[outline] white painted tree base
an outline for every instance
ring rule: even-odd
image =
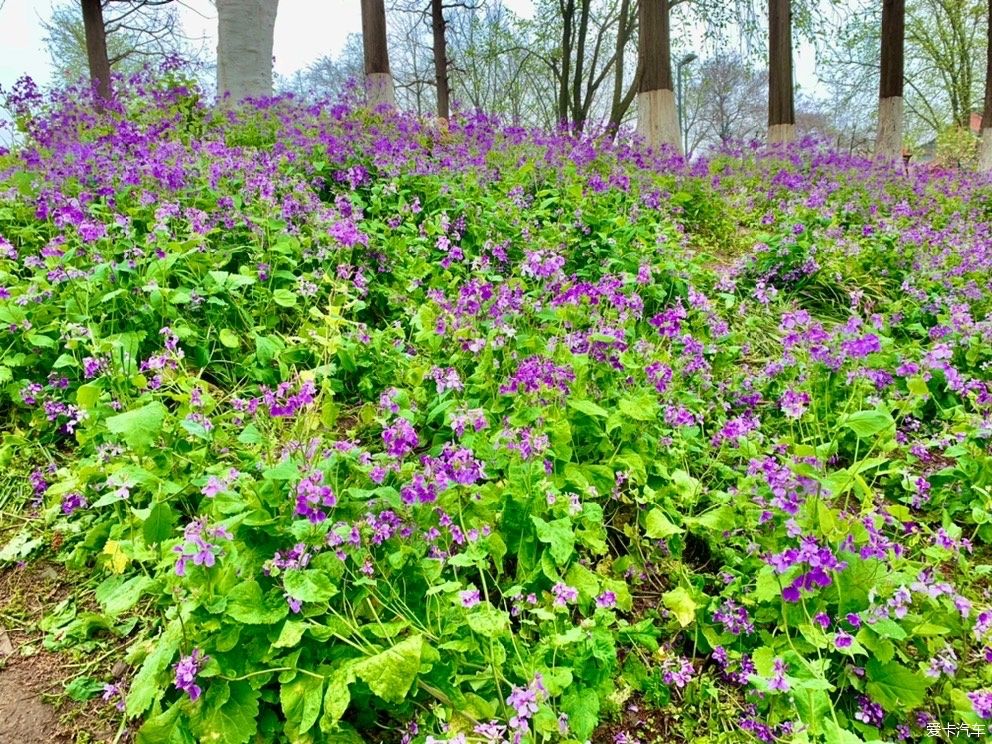
[[[225,94],[229,94],[228,103],[235,104],[248,97],[267,97],[272,95],[272,61],[274,28],[279,0],[215,0],[218,16],[218,54],[217,71],[218,97],[223,101]]]
[[[992,127],[983,128],[978,153],[978,160],[977,167],[980,172],[988,172],[992,171]]]
[[[896,96],[879,100],[878,126],[875,147],[875,154],[876,158],[888,160],[897,160],[901,158],[903,145],[904,102],[902,97]]]
[[[394,85],[392,77],[390,73],[368,73],[365,77],[367,98],[369,107],[373,109],[377,108],[382,105],[386,105],[391,107],[395,105]]]
[[[639,93],[637,97],[637,133],[643,137],[649,146],[656,149],[667,144],[682,154],[681,139],[674,93],[670,90],[662,89]]]
[[[794,124],[779,124],[769,126],[767,136],[767,141],[769,145],[786,144],[794,141],[796,137]]]

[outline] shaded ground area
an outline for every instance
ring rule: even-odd
[[[81,663],[65,653],[47,650],[44,645],[45,633],[37,626],[47,612],[72,593],[73,583],[56,565],[39,562],[30,565],[0,569],[0,744],[89,744],[130,741],[126,731],[118,736],[116,724],[109,719],[105,705],[99,696],[84,702],[73,701],[66,693],[66,685],[80,674]]]

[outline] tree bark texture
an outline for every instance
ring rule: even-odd
[[[272,95],[273,51],[274,29],[279,0],[216,0],[218,16],[218,44],[217,69],[218,97],[233,105],[247,98],[267,97]]]
[[[985,172],[992,171],[992,0],[988,2],[988,20],[989,24],[987,32],[987,60],[984,101],[982,120],[981,142],[979,147],[978,170]]]
[[[791,1],[787,0],[769,0],[769,65],[768,140],[770,144],[786,142],[794,140],[795,120],[793,78]]]
[[[109,100],[111,96],[111,75],[106,40],[106,35],[101,0],[81,0],[84,25],[87,55],[91,84],[95,86],[98,97],[98,102]]]
[[[878,123],[875,151],[876,157],[895,160],[901,157],[903,142],[903,116],[905,9],[905,0],[882,0],[881,47],[880,54],[881,66]]]
[[[384,0],[361,0],[362,30],[366,87],[369,105],[374,108],[383,105],[393,106],[395,102],[394,87],[389,65],[386,21]]]
[[[431,0],[431,18],[433,37],[433,50],[437,96],[437,112],[439,119],[448,119],[450,114],[448,67],[448,62],[446,44],[446,29],[443,11],[443,0]]]

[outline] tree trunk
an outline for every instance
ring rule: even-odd
[[[901,157],[903,142],[903,106],[905,14],[905,0],[883,0],[881,32],[881,67],[878,124],[875,151],[876,157],[892,160],[896,160]]]
[[[229,104],[236,104],[247,98],[259,98],[272,96],[273,50],[273,39],[278,0],[216,0],[218,16],[218,37],[217,78],[219,99],[226,99]]]
[[[102,108],[102,102],[109,100],[111,96],[111,74],[106,42],[106,33],[102,11],[101,0],[81,0],[87,54],[91,85],[96,88],[97,96],[97,106]]]
[[[791,0],[769,0],[769,67],[768,140],[769,144],[784,143],[792,141],[795,137],[795,122],[791,30]]]
[[[675,98],[673,89],[670,50],[670,13],[669,0],[642,0],[639,7],[640,27],[639,39],[640,77],[637,99],[638,114],[637,121],[637,131],[651,147],[669,146],[681,153],[681,139]]]
[[[591,9],[591,0],[580,0],[579,26],[577,30],[576,51],[576,63],[572,77],[572,102],[571,107],[573,119],[573,131],[578,132],[583,131],[585,120],[585,111],[583,105],[582,94],[583,71],[586,60],[585,52]],[[588,75],[594,75],[596,70],[590,70]]]
[[[562,15],[562,67],[558,97],[558,112],[559,124],[563,124],[568,120],[569,112],[569,100],[573,26],[575,15],[575,0],[559,0],[559,5]]]
[[[449,96],[448,63],[446,46],[445,21],[443,14],[443,0],[431,0],[431,5],[433,40],[433,50],[437,96],[437,112],[439,119],[445,120],[449,119]]]
[[[362,30],[364,57],[365,82],[369,106],[375,108],[384,105],[395,106],[394,86],[389,65],[386,22],[384,0],[361,0]]]
[[[992,171],[992,0],[989,0],[988,12],[987,51],[987,60],[984,103],[981,126],[982,128],[978,162],[978,170],[986,172]]]

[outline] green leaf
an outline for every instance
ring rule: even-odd
[[[567,406],[591,417],[600,417],[605,418],[609,416],[609,412],[605,409],[597,404],[591,401],[579,399],[571,399],[567,402]]]
[[[240,347],[240,340],[237,334],[229,328],[223,328],[219,334],[219,338],[222,344],[227,348],[236,349]]]
[[[661,508],[653,508],[647,515],[645,533],[648,538],[655,539],[664,539],[678,534],[682,534],[685,531],[671,522],[665,513]]]
[[[684,628],[691,624],[695,619],[695,613],[698,607],[696,603],[688,592],[684,587],[679,587],[675,589],[667,592],[662,595],[663,604],[674,614],[680,625]]]
[[[926,697],[926,691],[930,683],[924,676],[894,661],[884,663],[872,658],[866,662],[867,692],[886,709],[913,709],[922,705]]]
[[[157,678],[165,671],[179,647],[179,643],[182,636],[182,624],[177,617],[171,621],[164,631],[156,640],[151,642],[152,648],[132,681],[126,701],[127,716],[132,718],[142,714],[163,694],[164,686]]]
[[[573,554],[575,538],[573,533],[570,519],[566,517],[555,520],[549,523],[537,516],[532,516],[531,519],[535,526],[538,538],[542,542],[550,545],[550,552],[558,566],[565,565]]]
[[[414,681],[419,670],[423,648],[423,636],[415,635],[384,651],[354,664],[354,674],[367,683],[372,691],[386,702],[399,703],[404,699]]]
[[[894,426],[895,422],[890,413],[884,410],[864,410],[849,415],[843,418],[840,424],[852,430],[859,439],[865,439],[876,435],[889,428]]]
[[[287,620],[283,626],[277,639],[273,644],[273,648],[293,648],[298,644],[307,628],[307,623],[291,620]]]
[[[653,421],[657,418],[658,410],[658,403],[654,398],[648,395],[642,395],[636,398],[627,398],[621,399],[618,406],[621,413],[627,418],[643,422]]]
[[[306,570],[289,570],[285,573],[284,584],[287,593],[294,598],[307,602],[325,602],[338,593],[329,576],[323,571],[312,569]]]
[[[65,691],[68,697],[76,701],[82,702],[94,698],[104,690],[104,682],[85,676],[81,676],[72,680],[69,684],[65,685]]]
[[[267,480],[289,480],[298,475],[299,471],[297,464],[292,461],[287,459],[282,461],[275,466],[267,469],[263,473],[263,478]]]
[[[700,527],[706,530],[721,533],[734,528],[736,524],[734,509],[728,505],[723,505],[710,510],[699,516],[685,518],[685,524],[690,527]]]
[[[253,689],[247,681],[229,683],[225,680],[215,679],[209,684],[203,698],[199,715],[193,718],[193,729],[198,741],[225,744],[246,744],[257,732],[258,699],[261,691]]]
[[[488,603],[481,603],[467,613],[467,621],[470,628],[481,635],[494,638],[505,634],[509,627],[509,615],[504,611],[499,610]]]
[[[228,593],[227,615],[238,622],[250,625],[270,625],[278,622],[288,615],[288,604],[281,598],[264,597],[258,581],[251,579],[238,585]]]
[[[154,580],[146,575],[140,575],[121,582],[120,577],[115,576],[102,583],[95,592],[95,597],[107,615],[115,617],[134,607]]]
[[[304,734],[315,724],[320,714],[322,704],[324,681],[323,677],[315,677],[308,674],[298,673],[295,679],[291,682],[280,685],[280,703],[288,724],[294,728],[297,736]]]
[[[181,712],[181,704],[174,704],[163,712],[146,720],[137,733],[135,739],[135,744],[193,744],[192,736],[186,728],[180,716]]]
[[[350,666],[335,670],[328,678],[327,689],[323,703],[324,713],[320,721],[320,730],[326,733],[332,730],[347,710],[350,703],[350,693],[349,686],[354,680],[354,675]]]
[[[296,294],[289,290],[284,288],[273,291],[273,300],[277,305],[288,308],[296,306],[297,299]]]
[[[574,740],[585,741],[589,739],[599,720],[600,699],[595,690],[573,686],[561,698],[561,710],[567,714],[570,731],[570,738]]]
[[[864,741],[855,733],[849,730],[842,728],[829,717],[825,717],[822,722],[827,741],[831,744],[864,744]]]
[[[159,502],[154,505],[142,525],[142,533],[147,544],[157,544],[169,538],[172,534],[176,518],[173,510],[167,502]]]
[[[143,449],[152,443],[155,437],[161,429],[167,411],[163,405],[156,400],[140,408],[110,417],[106,421],[109,431],[121,435],[125,442],[133,449]]]

